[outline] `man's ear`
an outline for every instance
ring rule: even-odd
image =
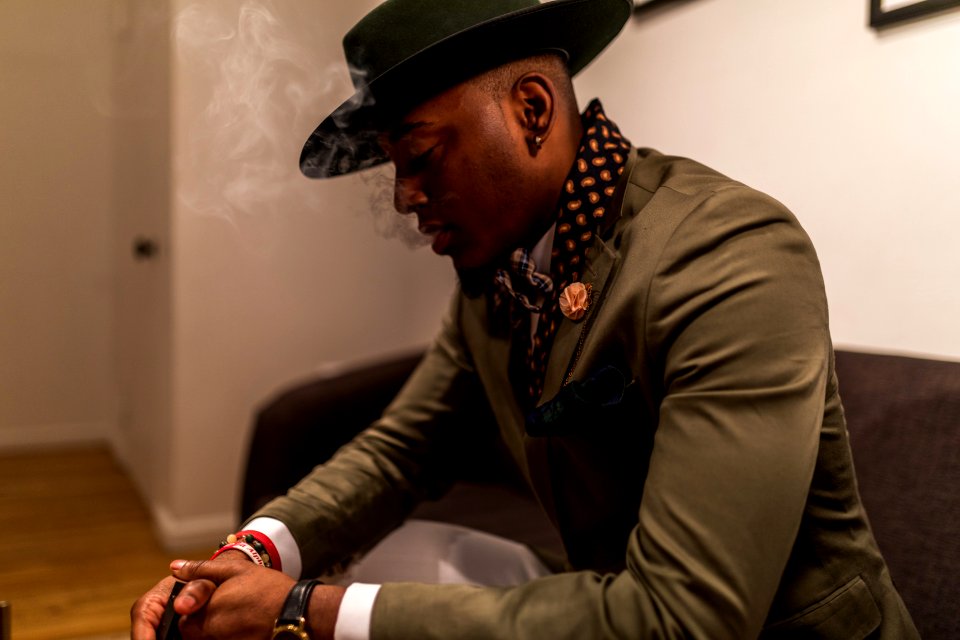
[[[518,79],[514,85],[511,92],[513,114],[519,124],[524,131],[532,150],[539,149],[548,138],[556,119],[557,102],[556,97],[556,90],[551,80],[540,72],[529,72]]]

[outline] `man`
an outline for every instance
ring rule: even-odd
[[[439,335],[415,373],[382,418],[284,496],[267,505],[210,563],[175,562],[173,575],[188,582],[177,601],[185,637],[239,638],[274,637],[469,638],[911,638],[917,633],[887,573],[858,498],[833,363],[822,280],[813,247],[793,216],[781,204],[694,162],[632,147],[595,100],[580,115],[569,79],[617,34],[631,12],[627,0],[560,0],[539,6],[534,0],[389,0],[363,19],[343,40],[359,92],[318,127],[305,146],[300,166],[308,177],[330,177],[389,160],[396,166],[396,208],[416,215],[435,252],[450,257],[462,280]],[[478,436],[457,428],[456,412],[481,397],[489,401],[500,437],[564,540],[567,570],[508,587],[410,583],[341,587],[294,580],[328,573],[399,526],[419,497],[450,484],[452,460]],[[173,580],[167,578],[133,607],[133,638],[151,638]]]

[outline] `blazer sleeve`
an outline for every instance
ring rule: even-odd
[[[514,639],[657,638],[745,639],[759,635],[795,540],[815,466],[831,350],[822,277],[811,243],[792,215],[777,202],[743,186],[729,183],[699,198],[661,188],[640,216],[648,218],[635,226],[640,253],[625,250],[623,265],[600,313],[623,314],[619,320],[632,323],[636,361],[652,372],[659,402],[659,418],[637,520],[624,550],[626,569],[617,575],[572,571],[508,589],[444,585],[384,584],[373,609],[372,639],[491,638]]]
[[[456,462],[469,454],[479,438],[489,439],[482,429],[495,427],[470,418],[473,403],[486,402],[473,367],[462,347],[456,320],[459,296],[455,296],[439,334],[401,391],[386,409],[383,416],[282,496],[272,501],[254,515],[276,518],[288,526],[299,548],[303,563],[303,575],[320,575],[338,569],[397,527],[422,499],[441,496],[457,477]]]

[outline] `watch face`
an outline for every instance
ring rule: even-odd
[[[309,636],[305,630],[298,626],[292,625],[283,625],[275,628],[272,636],[272,640],[310,640]]]

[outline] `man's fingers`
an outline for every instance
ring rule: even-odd
[[[133,617],[131,625],[131,640],[156,640],[156,632],[154,624],[143,618]]]
[[[185,616],[195,613],[205,606],[216,589],[217,585],[211,581],[206,579],[194,579],[186,584],[174,601],[174,609],[176,613]]]
[[[131,639],[136,640],[155,640],[155,630],[159,622],[165,606],[166,600],[171,590],[173,582],[172,578],[166,578],[158,584],[150,591],[135,602],[131,609]]]
[[[173,575],[180,580],[187,581],[202,579],[206,579],[218,584],[235,575],[244,568],[243,564],[224,561],[213,562],[204,560],[199,561],[177,560],[170,565]]]
[[[156,628],[159,623],[160,617],[146,608],[131,611],[131,640],[156,640]]]

